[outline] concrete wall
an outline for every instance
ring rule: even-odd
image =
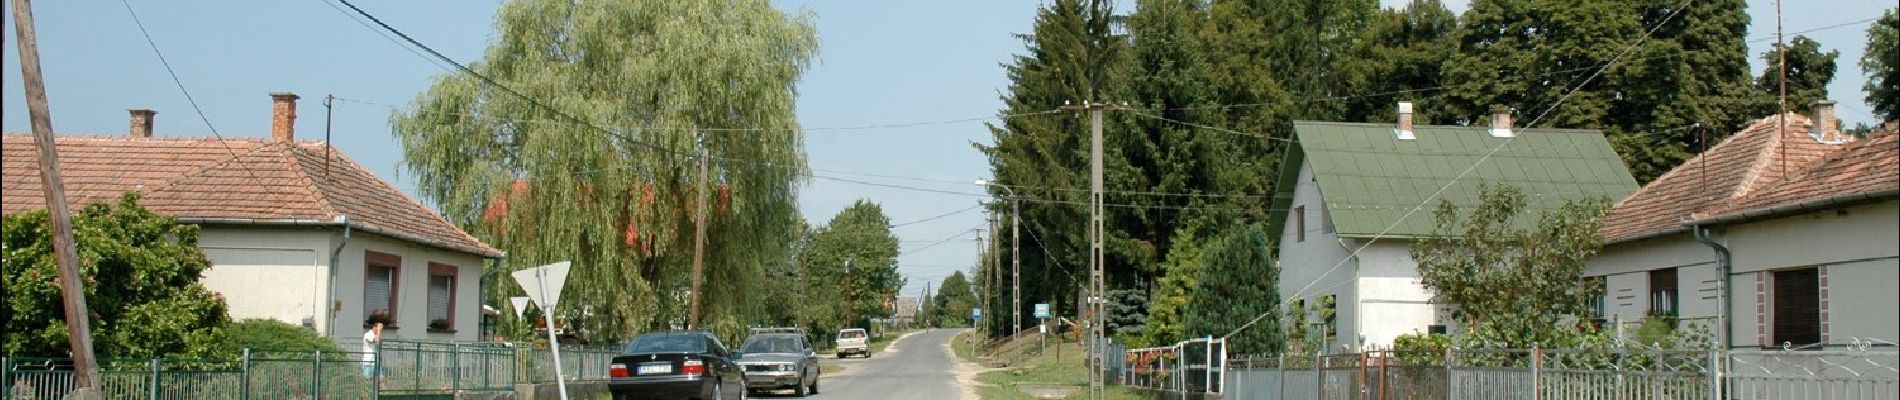
[[[385,329],[385,339],[449,341],[472,341],[478,339],[480,315],[479,287],[483,263],[477,256],[417,245],[409,242],[357,231],[350,238],[339,258],[337,300],[342,304],[337,316],[338,324],[333,327],[332,338],[348,348],[358,347],[364,330],[361,322],[367,318],[363,289],[367,251],[401,256],[401,264],[398,269],[395,330]],[[460,271],[456,276],[453,332],[428,329],[427,310],[427,283],[431,262],[456,266]]]
[[[1900,214],[1900,200],[1717,226],[1711,237],[1732,251],[1730,302],[1734,315],[1730,336],[1736,346],[1766,345],[1772,320],[1772,288],[1770,282],[1772,270],[1818,267],[1822,270],[1823,338],[1833,344],[1845,344],[1849,338],[1876,338],[1892,342],[1900,338],[1899,293],[1893,286],[1900,281]],[[1681,318],[1713,318],[1721,314],[1716,252],[1684,233],[1610,245],[1588,263],[1584,276],[1605,276],[1611,316],[1638,323],[1649,309],[1647,271],[1677,267]]]
[[[1757,307],[1761,298],[1772,304],[1771,272],[1783,269],[1817,267],[1821,270],[1822,335],[1829,344],[1845,344],[1852,338],[1876,338],[1888,341],[1900,341],[1900,292],[1894,286],[1900,279],[1900,201],[1888,201],[1840,209],[1812,212],[1728,226],[1719,232],[1718,240],[1728,246],[1734,254],[1734,336],[1737,345],[1768,344],[1772,321],[1772,307]]]
[[[312,327],[353,351],[359,348],[366,311],[362,300],[366,251],[397,255],[402,261],[398,274],[396,330],[386,330],[386,339],[466,341],[478,340],[481,302],[479,288],[484,261],[477,256],[430,247],[361,231],[353,231],[351,237],[344,243],[341,229],[328,227],[265,227],[242,225],[206,225],[202,230],[200,245],[214,264],[202,280],[208,287],[226,297],[233,319],[269,318],[300,325],[309,319]],[[456,267],[454,325],[450,330],[434,331],[427,327],[427,288],[430,262]],[[346,244],[337,260],[335,296],[331,298],[330,254],[339,241]]]
[[[327,322],[327,287],[329,234],[325,229],[312,227],[298,229],[246,226],[208,226],[201,229],[200,246],[213,264],[201,280],[208,288],[225,296],[233,320],[258,318],[271,319],[318,328]]]
[[[1346,260],[1349,253],[1327,226],[1325,206],[1310,164],[1302,163],[1293,201],[1287,210],[1274,210],[1287,213],[1288,217],[1276,243],[1279,247],[1278,262],[1281,268],[1279,291],[1283,300],[1297,296],[1310,306],[1326,293],[1335,295],[1338,309],[1336,317],[1338,341],[1328,344],[1328,350],[1338,350],[1341,343],[1356,344],[1357,326],[1357,311],[1350,307],[1356,303],[1353,283],[1358,266],[1351,260]],[[1301,224],[1297,223],[1292,207],[1305,207],[1305,240],[1298,240],[1297,232]],[[1309,321],[1317,321],[1318,316],[1309,311]],[[1303,325],[1288,325],[1289,329],[1307,327]]]
[[[1420,281],[1416,262],[1410,255],[1410,240],[1381,239],[1368,246],[1358,254],[1358,309],[1354,325],[1361,327],[1359,332],[1364,346],[1388,347],[1397,336],[1410,333],[1426,333],[1432,324],[1450,325],[1432,301],[1432,294]],[[1358,248],[1364,241],[1348,239],[1351,248]]]

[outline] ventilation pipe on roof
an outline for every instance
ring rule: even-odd
[[[1514,137],[1512,111],[1506,107],[1499,106],[1492,109],[1491,120],[1491,125],[1489,130],[1490,136],[1501,138],[1507,138]]]
[[[1403,140],[1415,140],[1413,117],[1413,104],[1409,101],[1401,101],[1397,103],[1398,121],[1394,131],[1398,139]]]
[[[129,120],[130,124],[128,133],[128,137],[135,138],[151,138],[153,130],[152,124],[153,124],[156,112],[149,109],[128,109],[130,116]]]
[[[1812,102],[1813,117],[1810,128],[1810,135],[1815,139],[1823,143],[1834,144],[1845,142],[1845,138],[1836,127],[1837,121],[1835,110],[1836,101],[1823,99]]]

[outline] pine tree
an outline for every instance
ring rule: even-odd
[[[1228,229],[1215,241],[1204,248],[1202,257],[1203,269],[1188,309],[1185,330],[1191,336],[1229,337],[1228,350],[1229,354],[1254,354],[1278,352],[1285,348],[1279,319],[1278,268],[1275,264],[1269,235],[1262,224],[1247,224]]]

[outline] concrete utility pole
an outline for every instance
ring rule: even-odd
[[[1089,313],[1088,364],[1090,371],[1090,399],[1105,399],[1105,393],[1104,336],[1105,317],[1104,312],[1104,249],[1103,245],[1104,217],[1103,111],[1114,108],[1110,104],[1093,103],[1085,101],[1082,105],[1064,105],[1063,110],[1078,111],[1086,110],[1090,112],[1091,147],[1091,217],[1090,226],[1091,248],[1091,270],[1086,309]]]
[[[1013,335],[1022,328],[1020,314],[1021,308],[1020,287],[1020,199],[1010,186],[984,180],[977,180],[976,184],[982,186],[994,186],[1002,189],[1008,194],[1011,208],[1010,219],[1012,232],[1011,237],[1012,261],[1010,278],[1011,286],[1011,298],[1012,308],[1010,313],[1012,321],[1008,332]]]
[[[699,159],[698,203],[696,209],[695,248],[689,305],[689,317],[687,323],[688,329],[695,329],[699,327],[700,301],[702,294],[705,243],[708,193],[708,168],[709,148],[702,140]]]
[[[12,10],[14,14],[19,58],[32,133],[37,143],[42,186],[53,232],[52,239],[63,297],[65,319],[68,325],[71,356],[76,370],[76,391],[67,398],[88,399],[98,398],[100,382],[89,329],[89,315],[84,289],[84,279],[80,273],[70,218],[70,210],[64,194],[63,182],[59,170],[56,139],[52,126],[38,55],[36,34],[29,0],[12,0]]]
[[[850,328],[853,322],[852,316],[854,295],[853,290],[853,280],[850,273],[852,268],[853,261],[850,257],[846,259],[843,265],[845,273],[843,278],[845,285],[844,324],[845,328]]]

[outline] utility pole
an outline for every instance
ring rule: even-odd
[[[42,186],[53,232],[52,240],[64,302],[63,306],[68,328],[71,355],[76,371],[76,391],[68,398],[89,399],[98,398],[100,383],[89,327],[89,315],[84,289],[84,280],[80,273],[68,206],[59,169],[55,135],[53,131],[38,55],[36,34],[29,0],[12,0],[12,10],[14,14],[19,58],[32,133],[37,143]]]
[[[851,272],[853,261],[851,258],[847,258],[843,265],[845,273],[844,277],[845,289],[844,319],[843,323],[846,328],[852,327],[853,320],[852,317],[854,305],[853,302],[854,295],[853,288],[853,279],[850,272]]]
[[[1090,155],[1091,175],[1091,218],[1089,231],[1091,240],[1091,271],[1088,292],[1085,297],[1089,314],[1088,363],[1090,379],[1090,399],[1105,399],[1104,338],[1104,264],[1105,260],[1103,243],[1104,223],[1104,165],[1103,112],[1114,107],[1104,103],[1085,102],[1079,106],[1065,104],[1061,109],[1078,112],[1085,110],[1090,112],[1091,151]]]
[[[1013,335],[1022,329],[1020,314],[1021,309],[1020,284],[1021,277],[1020,272],[1020,214],[1019,201],[1011,190],[1011,203],[1012,245],[1011,290],[1012,308],[1011,312],[1012,322],[1009,332]]]
[[[700,303],[702,292],[705,245],[708,193],[708,168],[709,148],[702,140],[700,144],[698,192],[695,235],[695,249],[691,282],[691,290],[689,310],[689,317],[687,323],[688,329],[695,329],[699,327]]]

